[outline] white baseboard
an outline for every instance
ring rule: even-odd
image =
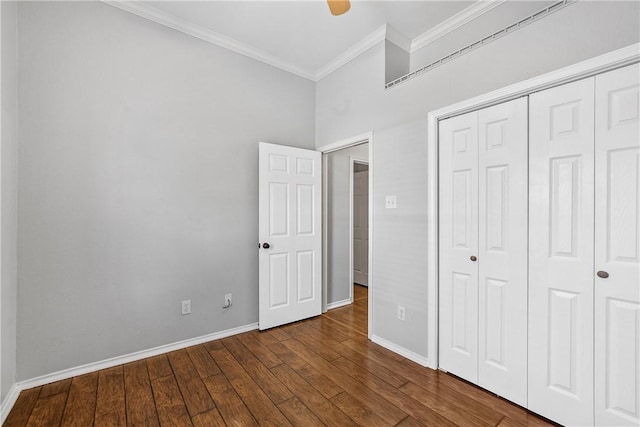
[[[250,324],[202,336],[176,342],[108,359],[79,366],[40,376],[14,384],[2,403],[0,426],[2,424],[16,401],[20,391],[85,374],[151,357],[173,351],[215,340],[258,329],[258,323]]]
[[[373,335],[371,340],[375,343],[380,345],[394,352],[403,356],[408,359],[413,361],[421,365],[432,369],[436,369],[429,360],[429,359],[405,348],[375,335]]]
[[[20,390],[15,382],[9,390],[2,403],[0,411],[0,425],[4,424],[5,421],[10,411],[16,402],[20,392]]]
[[[348,305],[352,303],[351,299],[349,298],[347,299],[327,304],[327,310],[333,309]]]

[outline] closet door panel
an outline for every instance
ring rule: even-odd
[[[469,257],[478,255],[478,182],[477,111],[465,115],[443,120],[439,125],[440,190],[439,195],[440,215],[439,247],[440,251],[439,286],[439,323],[440,327],[439,344],[439,367],[477,384],[478,353],[477,349],[478,305],[478,266]]]
[[[479,317],[479,361],[478,384],[483,387],[520,405],[527,405],[527,231],[528,227],[527,214],[527,153],[528,125],[527,98],[522,98],[481,110],[478,114],[479,180],[479,253],[478,257]]]
[[[639,82],[640,68],[638,64],[596,76],[596,112],[595,175],[596,179],[595,216],[595,270],[609,273],[609,278],[595,277],[595,409],[596,425],[640,425],[640,146],[639,109],[640,89]]]
[[[594,78],[590,78],[530,95],[529,151],[530,155],[529,227],[529,287],[528,408],[564,425],[593,425],[593,365],[594,203]]]

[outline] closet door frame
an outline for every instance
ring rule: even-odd
[[[447,118],[513,100],[546,89],[640,62],[640,42],[632,45],[516,84],[433,111],[428,114],[427,161],[428,178],[427,182],[428,200],[428,212],[427,219],[428,233],[427,246],[428,250],[427,263],[427,301],[428,313],[427,336],[427,357],[425,365],[433,369],[438,369],[438,280],[439,275],[438,270],[438,226],[438,191],[439,187],[438,176],[438,122]]]

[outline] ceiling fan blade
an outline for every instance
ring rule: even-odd
[[[337,16],[341,15],[347,12],[350,8],[350,0],[327,0],[328,5],[332,15]]]

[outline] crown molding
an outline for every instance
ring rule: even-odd
[[[314,72],[307,70],[286,62],[268,53],[224,35],[207,29],[203,27],[144,3],[136,1],[110,0],[100,0],[104,3],[168,27],[243,55],[299,76],[316,82]]]
[[[376,30],[334,59],[318,70],[315,75],[315,80],[317,81],[325,77],[355,58],[380,42],[385,40],[387,31],[387,25],[385,24]]]
[[[303,68],[285,61],[271,54],[209,29],[139,1],[115,0],[99,0],[106,4],[200,39],[307,79],[316,82],[330,74],[382,41],[388,40],[408,52],[412,53],[462,26],[498,6],[507,0],[479,0],[470,6],[426,32],[413,39],[408,38],[386,23],[316,71]]]
[[[478,0],[473,4],[422,34],[411,40],[410,54],[424,47],[438,39],[468,23],[493,9],[507,0]]]

